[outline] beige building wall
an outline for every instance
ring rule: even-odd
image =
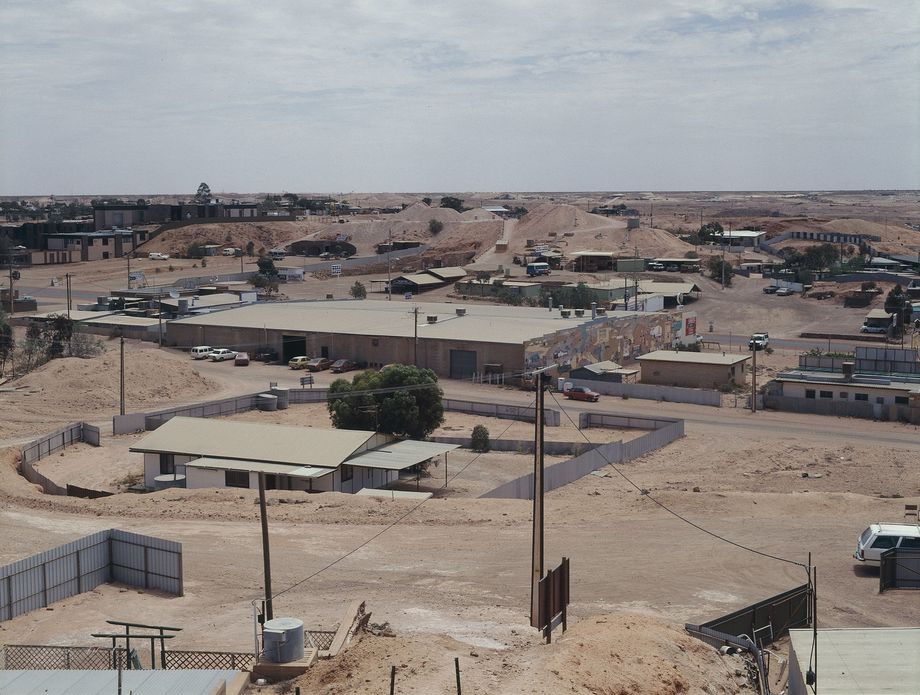
[[[783,382],[782,394],[787,397],[828,401],[833,400],[863,402],[880,405],[909,405],[909,395],[906,391],[862,384],[852,383],[818,383],[810,384],[795,382]]]
[[[661,361],[654,361],[643,359],[641,363],[641,383],[696,388],[705,388],[710,389],[733,384],[742,385],[747,381],[743,367],[745,363],[741,362],[731,365],[696,364]]]

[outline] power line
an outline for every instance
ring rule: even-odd
[[[609,460],[601,449],[595,449],[609,466],[630,485],[665,511],[698,530],[711,536],[716,539],[741,549],[773,560],[798,566],[808,571],[809,567],[802,563],[755,549],[727,538],[707,529],[683,516],[655,498],[634,482],[613,463]],[[578,430],[588,444],[594,444],[576,424],[568,413],[559,402],[552,390],[551,395],[556,404],[567,418]]]
[[[307,576],[273,595],[273,600],[307,582],[338,564],[365,547],[398,525],[415,512],[431,498],[427,498],[419,502],[387,526],[344,554]],[[449,479],[448,484],[454,481],[461,475],[486,452],[480,452]],[[501,439],[517,421],[512,421],[495,439]],[[528,407],[533,407],[533,401]]]

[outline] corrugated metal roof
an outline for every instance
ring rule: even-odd
[[[411,283],[417,285],[434,285],[444,283],[441,279],[425,273],[418,274],[403,275],[393,279],[392,284],[398,284],[401,282]]]
[[[334,472],[335,468],[300,466],[285,464],[258,462],[207,457],[203,457],[187,463],[187,467],[195,468],[255,472],[260,472],[268,474],[278,474],[301,478],[318,478]]]
[[[671,295],[686,294],[693,292],[701,292],[701,288],[693,282],[662,282],[645,280],[641,280],[637,282],[640,293],[652,293],[661,294],[667,296]]]
[[[569,257],[577,258],[584,257],[595,257],[616,258],[618,252],[614,251],[603,251],[581,250],[583,251],[568,252]]]
[[[449,451],[460,448],[456,445],[410,440],[405,440],[387,445],[358,455],[345,462],[349,465],[388,470],[402,470]]]
[[[442,267],[440,268],[431,268],[427,270],[427,273],[446,280],[455,280],[465,277],[468,273],[461,267]]]
[[[201,457],[331,468],[336,467],[363,447],[372,445],[374,439],[386,437],[369,431],[310,428],[180,416],[172,418],[131,447],[129,451],[194,455]]]
[[[179,306],[180,301],[186,301],[190,308],[212,307],[240,303],[243,301],[239,294],[231,293],[216,293],[214,294],[204,295],[174,299],[170,298],[162,298],[161,303],[165,306],[176,308]]]
[[[113,670],[0,670],[0,693],[20,695],[46,695],[51,692],[57,695],[110,695],[117,692],[118,673]],[[234,678],[240,672],[231,670],[126,670],[122,672],[122,692],[138,695],[209,695],[215,687]]]
[[[683,351],[657,350],[638,357],[639,361],[651,361],[674,362],[690,364],[721,365],[731,365],[751,359],[751,355],[743,355],[728,353],[712,353]]]
[[[612,372],[621,369],[622,365],[612,361],[608,360],[590,364],[583,365],[580,368],[588,370],[595,373],[599,373]]]
[[[411,337],[415,334],[412,316],[404,302],[336,300],[328,301],[266,302],[168,322],[167,332],[174,326],[218,326],[289,331],[300,334],[319,330],[347,335]],[[419,338],[521,345],[526,341],[561,330],[573,328],[592,321],[589,311],[586,316],[563,318],[558,313],[536,308],[479,304],[468,308],[465,317],[456,317],[457,304],[425,302],[418,304],[420,316],[439,315],[439,321],[433,324],[419,323]],[[635,312],[607,311],[607,318],[636,318]]]
[[[868,312],[865,318],[872,319],[891,319],[892,314],[883,309],[873,309]]]

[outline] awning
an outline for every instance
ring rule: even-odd
[[[344,462],[347,465],[388,470],[402,470],[423,462],[431,458],[458,448],[458,445],[409,440],[405,440],[387,445],[358,455]]]
[[[300,478],[318,478],[331,473],[336,469],[307,466],[301,466],[261,462],[227,459],[202,457],[189,462],[184,466],[191,468],[226,470],[282,475]]]

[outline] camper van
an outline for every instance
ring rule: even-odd
[[[233,257],[237,255],[237,254],[241,254],[241,249],[229,247],[225,247],[222,251],[223,256]]]
[[[853,556],[858,561],[873,565],[879,565],[881,556],[884,551],[894,548],[906,548],[920,550],[920,525],[916,524],[873,523],[863,531],[858,539],[856,551]]]
[[[272,260],[283,260],[286,256],[286,252],[282,249],[273,249],[269,251],[269,255]]]
[[[542,262],[537,262],[533,263],[529,263],[526,267],[527,276],[532,276],[549,275],[551,271],[548,263]]]

